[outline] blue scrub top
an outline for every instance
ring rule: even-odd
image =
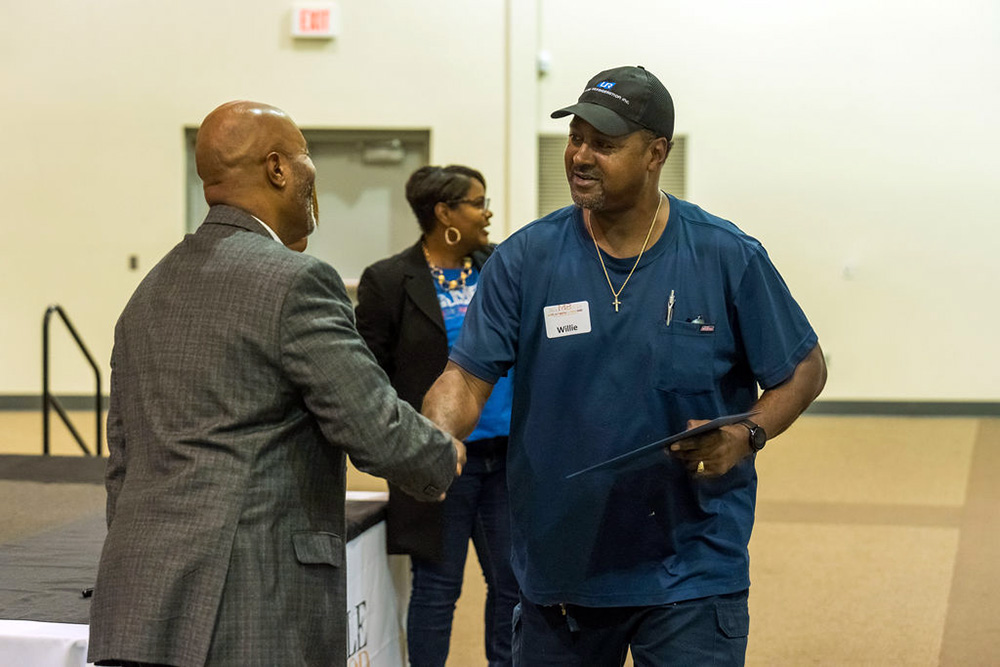
[[[526,597],[539,604],[570,603],[591,606],[653,605],[743,590],[749,586],[748,544],[753,523],[756,477],[752,458],[718,479],[695,478],[667,455],[646,459],[638,469],[596,472],[566,480],[567,474],[683,430],[688,419],[707,419],[747,410],[757,398],[757,383],[766,388],[783,382],[816,344],[817,337],[760,244],[731,224],[671,195],[669,220],[663,234],[645,254],[622,293],[618,312],[579,208],[566,207],[521,229],[500,245],[485,265],[451,360],[488,383],[514,368],[514,390],[508,472],[512,518],[513,566]],[[622,285],[635,260],[604,256],[615,289]],[[573,310],[569,327],[557,312]],[[675,296],[669,326],[666,317],[671,293]]]

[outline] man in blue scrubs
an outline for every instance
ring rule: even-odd
[[[658,189],[659,174],[672,146],[674,111],[671,97],[658,79],[642,67],[621,67],[596,74],[575,104],[552,113],[553,117],[572,116],[564,158],[574,203],[519,230],[499,246],[481,273],[479,288],[445,371],[426,396],[423,412],[460,439],[470,433],[497,378],[514,368],[514,394],[508,465],[512,520],[512,563],[523,593],[514,618],[515,665],[622,665],[630,648],[636,665],[744,664],[748,631],[749,543],[756,495],[755,457],[767,440],[783,432],[821,392],[827,373],[816,335],[759,242],[730,223]],[[619,465],[569,477],[571,473],[715,418],[751,411],[755,416]]]

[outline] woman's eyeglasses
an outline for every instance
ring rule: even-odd
[[[452,204],[466,203],[474,207],[485,211],[489,209],[490,202],[490,198],[486,197],[487,198],[469,199],[464,199],[452,200]]]

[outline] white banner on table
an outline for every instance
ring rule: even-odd
[[[347,544],[347,570],[348,667],[399,667],[404,665],[401,643],[402,629],[400,623],[399,608],[388,557],[386,553],[386,530],[384,521],[370,528]]]
[[[21,667],[30,665],[36,667],[79,667],[90,664],[86,660],[89,635],[89,626],[85,624],[52,623],[20,620],[0,620],[0,667]]]

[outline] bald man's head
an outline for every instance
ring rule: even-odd
[[[209,205],[226,204],[243,209],[263,220],[287,243],[297,242],[311,232],[316,222],[314,183],[315,173],[304,138],[296,125],[286,113],[274,106],[248,101],[235,101],[221,105],[205,118],[198,132],[196,144],[196,168],[203,182],[206,200]]]
[[[221,185],[235,185],[243,176],[243,172],[254,168],[263,163],[267,154],[275,150],[288,152],[290,140],[301,138],[301,134],[288,116],[281,110],[269,105],[246,101],[234,101],[222,105],[210,113],[204,120],[198,132],[196,144],[196,164],[198,173],[207,191]],[[208,204],[218,203],[209,199]]]

